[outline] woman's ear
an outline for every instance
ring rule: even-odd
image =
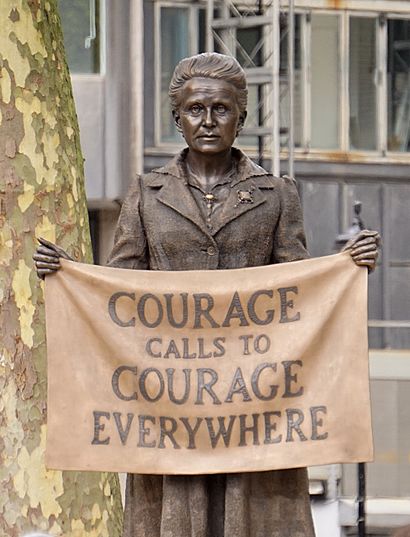
[[[172,110],[172,114],[173,116],[174,122],[179,133],[183,134],[181,124],[179,111],[177,110]]]
[[[236,135],[238,136],[239,134],[242,130],[244,126],[247,115],[247,111],[245,111],[241,113],[239,118],[237,130]]]

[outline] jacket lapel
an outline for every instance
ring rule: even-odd
[[[223,210],[219,224],[213,228],[213,236],[229,223],[249,211],[258,207],[266,201],[266,197],[262,189],[272,189],[274,184],[271,175],[252,161],[245,155],[237,149],[233,149],[233,153],[236,157],[238,164],[237,174],[231,186],[231,190]]]
[[[193,223],[209,236],[209,232],[194,198],[189,189],[182,165],[182,162],[186,155],[187,149],[177,155],[163,167],[153,170],[149,175],[146,184],[151,187],[159,189],[156,199],[164,205],[172,209]]]
[[[164,185],[159,192],[156,199],[163,204],[171,208],[187,219],[191,221],[205,233],[210,235],[196,202],[184,181],[175,177],[169,176],[165,178]]]
[[[237,173],[224,206],[219,223],[215,225],[211,234],[208,229],[195,200],[187,184],[181,164],[186,154],[186,150],[172,159],[168,164],[161,168],[153,170],[153,174],[146,185],[159,189],[157,200],[161,203],[171,208],[193,223],[207,235],[214,235],[230,222],[249,211],[254,209],[264,203],[266,199],[262,189],[267,188],[273,188],[272,176],[262,168],[254,163],[239,150],[233,149],[233,153],[238,163]],[[245,199],[250,195],[251,199]]]
[[[250,180],[240,184],[233,185],[227,200],[225,203],[221,216],[220,221],[214,228],[212,234],[214,235],[229,223],[247,212],[256,208],[266,201],[266,197],[262,191],[257,186],[254,181]],[[243,198],[249,195],[251,196],[251,200],[245,201]]]

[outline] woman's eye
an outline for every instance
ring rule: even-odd
[[[225,105],[224,105],[221,104],[216,107],[216,111],[217,113],[221,113],[221,114],[226,112],[227,109],[226,109]]]
[[[191,113],[194,114],[199,114],[201,111],[201,107],[198,105],[193,105],[190,109]]]

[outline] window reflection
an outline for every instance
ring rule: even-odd
[[[295,147],[302,147],[303,105],[303,91],[302,52],[302,15],[296,14],[294,20],[294,33],[295,37],[294,42],[294,141]],[[280,30],[281,34],[280,39],[281,46],[280,53],[280,118],[281,146],[287,146],[288,140],[289,107],[288,74],[288,33],[287,14],[282,14],[280,21]]]
[[[313,148],[324,149],[339,149],[339,102],[340,80],[339,27],[339,15],[312,14],[311,23],[311,126],[311,144]]]
[[[263,55],[264,51],[261,45],[263,38],[262,27],[254,27],[252,28],[241,28],[237,30],[237,35],[236,56],[242,67],[247,68],[257,67],[263,65]],[[258,88],[258,86],[248,84],[248,104],[247,109],[248,113],[245,126],[247,128],[253,128],[258,127],[260,112],[264,116],[269,111],[259,108],[263,106],[263,87]],[[255,136],[245,135],[242,134],[235,143],[240,147],[252,146],[256,147],[259,139]]]
[[[376,124],[377,112],[377,80],[376,57],[376,26],[377,22],[376,18],[358,17],[351,17],[350,21],[349,92],[350,115],[349,120],[349,131],[350,147],[354,149],[373,150],[377,149],[377,128]]]
[[[173,8],[163,7],[161,10],[161,50],[160,83],[161,100],[160,103],[161,127],[162,141],[167,142],[180,141],[181,137],[177,131],[172,117],[168,94],[169,85],[175,65],[182,59],[190,55],[189,42],[189,8]]]
[[[391,151],[397,151],[402,152],[410,150],[410,20],[392,19],[388,21],[388,66],[387,73],[388,95],[388,149]]]
[[[100,72],[100,33],[99,28],[100,16],[100,4],[99,0],[95,0],[96,38],[91,43],[90,49],[85,48],[85,40],[90,34],[90,0],[58,0],[58,5],[62,23],[64,38],[64,42],[69,68],[71,73],[96,73]]]

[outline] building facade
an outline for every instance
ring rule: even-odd
[[[245,68],[273,66],[277,74],[276,99],[269,101],[266,88],[250,87],[248,130],[238,143],[252,158],[261,159],[266,167],[273,167],[271,145],[276,143],[280,173],[288,172],[289,108],[292,103],[293,168],[302,201],[309,249],[313,257],[333,253],[335,237],[351,224],[353,201],[362,201],[362,218],[367,228],[380,230],[384,243],[378,269],[369,279],[369,312],[370,366],[376,462],[367,465],[368,535],[390,535],[391,529],[410,522],[410,322],[410,3],[406,0],[294,0],[293,28],[292,99],[289,92],[289,41],[285,35],[289,30],[290,6],[282,0],[253,2],[244,0],[233,5],[240,15],[266,7],[265,15],[277,10],[277,47],[272,51],[274,63],[263,60],[267,26],[237,25],[213,37],[212,47],[222,52],[229,39],[234,43],[234,53]],[[211,2],[202,0],[59,0],[84,152],[87,190],[96,261],[104,263],[112,243],[114,226],[131,176],[163,164],[183,147],[183,141],[173,126],[166,90],[175,65],[183,57],[210,49],[209,22],[217,17],[225,2]],[[319,537],[357,534],[357,481],[355,465],[311,469],[311,486]],[[273,134],[258,138],[255,134],[261,111],[261,98],[267,103],[263,111]]]

